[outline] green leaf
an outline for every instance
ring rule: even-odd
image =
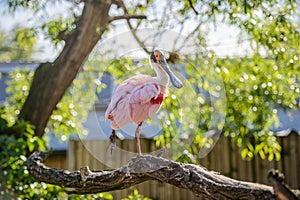
[[[100,197],[106,200],[112,200],[113,198],[112,194],[111,194],[107,192],[102,192],[100,196],[102,196]]]

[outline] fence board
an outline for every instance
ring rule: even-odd
[[[75,146],[76,142],[74,140],[70,140],[69,143],[68,148],[69,148],[67,152],[67,161],[68,159],[67,164],[68,168],[70,171],[74,171],[75,169],[75,161],[76,163],[74,154],[75,152]]]
[[[298,155],[297,160],[297,176],[296,176],[298,181],[297,185],[299,190],[300,188],[300,138],[298,135],[297,140],[297,157]]]
[[[289,181],[291,184],[292,185],[298,185],[298,179],[295,177],[298,177],[297,168],[297,161],[298,163],[297,154],[297,139],[298,135],[294,134],[291,134],[290,137],[289,143],[290,159],[293,161],[293,165],[289,164],[289,169],[291,169],[287,172],[290,172],[287,174],[289,178],[290,177]]]
[[[64,169],[68,169],[66,158],[65,154],[58,154],[54,155],[56,154],[52,155],[51,155],[46,159],[45,164],[47,166],[53,168]]]

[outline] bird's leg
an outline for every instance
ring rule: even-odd
[[[141,155],[140,139],[140,130],[143,122],[140,122],[137,127],[135,134],[136,139],[136,143],[137,151],[138,155]]]
[[[111,134],[109,138],[110,142],[109,146],[107,147],[110,148],[111,153],[111,155],[113,151],[116,147],[116,134],[114,129],[113,129]]]

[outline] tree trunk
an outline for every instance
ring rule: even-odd
[[[43,136],[45,128],[53,110],[54,110],[57,104],[61,99],[67,89],[75,78],[79,70],[84,63],[88,56],[107,28],[110,19],[108,13],[111,5],[111,1],[95,0],[86,0],[82,14],[77,23],[74,31],[68,35],[65,41],[65,45],[62,51],[56,60],[52,63],[42,63],[37,69],[34,76],[30,92],[20,112],[19,118],[28,121],[35,126],[35,134],[38,136]]]

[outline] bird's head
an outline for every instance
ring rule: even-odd
[[[183,85],[182,83],[175,75],[170,69],[164,56],[162,52],[158,50],[154,50],[150,55],[149,59],[150,61],[150,65],[154,68],[157,73],[160,71],[163,71],[167,73],[170,78],[172,84],[177,88],[181,88]]]

